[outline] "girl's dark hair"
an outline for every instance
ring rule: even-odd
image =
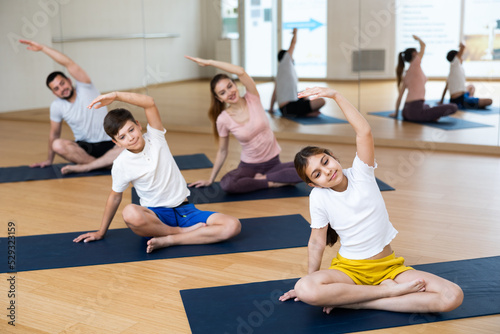
[[[338,235],[336,231],[332,228],[330,224],[328,224],[327,236],[326,241],[326,245],[331,247],[332,246],[338,241]]]
[[[397,82],[397,86],[399,87],[402,80],[402,76],[405,66],[404,62],[411,62],[413,58],[413,53],[417,51],[416,50],[415,48],[409,48],[404,51],[405,52],[400,52],[398,56],[398,63],[396,68]]]
[[[335,160],[339,161],[332,153],[329,149],[312,146],[305,147],[295,155],[294,161],[294,165],[298,175],[304,182],[309,183],[314,183],[309,177],[306,173],[305,170],[308,164],[308,158],[315,155],[322,154],[326,154],[330,156]]]
[[[452,50],[448,52],[447,56],[447,60],[450,62],[452,62],[455,57],[458,53],[458,51],[454,50]]]
[[[309,183],[315,183],[308,178],[310,177],[306,174],[305,170],[308,164],[308,158],[315,155],[322,154],[326,154],[330,156],[334,159],[338,161],[338,159],[333,155],[331,151],[327,149],[314,146],[305,147],[295,155],[294,164],[297,172],[299,176],[304,182]],[[327,236],[326,241],[326,245],[332,246],[336,243],[338,239],[338,235],[334,229],[328,224]]]
[[[211,99],[211,104],[208,113],[209,119],[211,120],[213,128],[213,132],[216,139],[220,138],[219,137],[217,129],[216,121],[221,112],[225,109],[225,104],[217,98],[217,93],[215,92],[215,88],[217,84],[220,80],[227,79],[231,80],[235,84],[234,80],[225,74],[218,74],[212,78],[210,83]]]
[[[122,108],[118,108],[112,110],[108,112],[104,119],[103,124],[105,132],[114,140],[119,131],[129,120],[135,123],[136,121],[132,114],[131,114],[129,110]]]

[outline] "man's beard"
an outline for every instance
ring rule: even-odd
[[[72,98],[74,94],[75,88],[73,87],[71,87],[71,91],[69,96],[67,97],[62,97],[62,99],[68,100]]]

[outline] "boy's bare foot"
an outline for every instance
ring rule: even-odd
[[[158,249],[164,248],[173,245],[171,244],[173,243],[169,242],[170,236],[164,236],[162,237],[155,237],[151,239],[147,242],[147,246],[146,253],[150,253],[155,250]]]
[[[147,250],[146,248],[147,253],[151,253],[153,250],[168,247],[172,245],[173,244],[169,235],[166,236],[156,237],[151,238],[147,243]],[[180,233],[187,233],[203,227],[207,225],[204,223],[198,223],[194,225],[189,227],[183,228],[179,228],[180,230],[179,234]]]

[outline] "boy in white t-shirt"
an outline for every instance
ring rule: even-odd
[[[453,50],[449,51],[447,55],[447,59],[450,63],[450,71],[440,102],[442,105],[447,90],[449,89],[450,93],[450,103],[457,104],[458,109],[482,109],[492,104],[492,99],[486,98],[480,98],[474,97],[475,89],[474,85],[471,84],[466,86],[466,79],[464,70],[462,65],[463,61],[462,58],[465,48],[465,44],[460,43],[459,47],[459,51]]]
[[[98,108],[109,105],[112,101],[121,101],[144,108],[148,123],[146,134],[141,133],[142,128],[129,111],[122,108],[111,110],[104,119],[104,129],[116,145],[125,149],[114,161],[112,169],[113,186],[106,204],[101,226],[98,231],[83,234],[74,239],[74,242],[87,242],[102,239],[107,231],[122,199],[122,194],[131,182],[140,197],[140,205],[128,204],[122,212],[123,218],[128,227],[137,235],[152,238],[148,241],[146,251],[149,253],[156,249],[175,245],[216,243],[230,238],[240,233],[241,225],[237,218],[219,213],[199,210],[187,201],[190,192],[184,179],[172,156],[164,136],[165,130],[153,98],[140,94],[120,92],[115,92],[101,95],[92,101],[88,108]]]

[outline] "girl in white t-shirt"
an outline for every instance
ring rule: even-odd
[[[281,302],[292,298],[313,305],[323,307],[324,312],[329,313],[334,307],[376,309],[400,312],[443,312],[453,310],[463,302],[463,292],[459,286],[440,277],[405,266],[403,258],[394,256],[390,243],[397,233],[389,220],[385,204],[376,183],[374,170],[377,166],[374,155],[374,142],[370,126],[364,117],[341,95],[333,89],[316,87],[304,90],[299,96],[312,98],[327,97],[335,100],[356,132],[356,146],[357,152],[352,168],[344,169],[329,150],[316,147],[306,147],[295,156],[295,166],[302,179],[314,188],[310,194],[311,233],[308,245],[308,275],[300,279],[294,288],[280,297]],[[326,244],[333,245],[339,236],[341,244],[337,257],[333,259],[331,267],[327,270],[320,270],[321,261]]]

